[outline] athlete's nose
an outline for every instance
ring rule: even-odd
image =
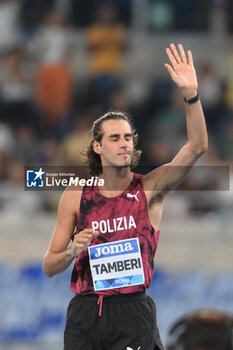
[[[126,149],[128,148],[127,144],[127,140],[126,142],[125,138],[121,138],[120,141],[120,148],[127,150]]]

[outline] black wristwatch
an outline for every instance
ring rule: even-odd
[[[198,101],[199,99],[199,94],[197,93],[198,94],[194,97],[190,99],[186,99],[184,96],[184,100],[186,104],[192,104]]]

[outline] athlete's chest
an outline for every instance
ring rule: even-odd
[[[125,193],[124,195],[113,198],[112,199],[103,197],[101,198],[97,195],[92,197],[91,201],[85,203],[80,207],[80,211],[78,219],[78,224],[82,224],[89,228],[98,231],[102,234],[108,234],[112,235],[113,233],[134,232],[141,226],[142,222],[147,218],[145,198],[140,192],[139,190]]]

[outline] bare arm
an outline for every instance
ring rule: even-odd
[[[81,195],[81,191],[66,190],[63,195],[59,204],[57,222],[49,247],[45,254],[43,264],[43,270],[48,277],[51,277],[66,270],[74,259],[85,249],[88,247],[91,241],[99,232],[93,232],[93,229],[86,229],[76,234],[71,246],[67,248],[71,239],[76,223],[76,216],[79,210],[79,204]]]
[[[184,103],[186,115],[187,133],[188,138],[187,142],[170,163],[166,164],[146,175],[143,179],[143,184],[149,200],[159,194],[162,198],[170,191],[176,188],[184,179],[197,159],[207,150],[208,139],[204,115],[200,101],[198,101],[190,105]],[[167,47],[166,51],[172,65],[166,64],[165,65],[172,79],[181,90],[183,95],[186,99],[190,99],[197,95],[198,86],[195,69],[193,65],[192,55],[190,50],[188,50],[188,60],[181,44],[179,44],[179,53],[174,44],[170,44],[171,49]]]

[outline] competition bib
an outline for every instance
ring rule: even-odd
[[[88,249],[90,266],[94,288],[95,291],[132,286],[144,283],[144,273],[139,242],[138,238],[132,238],[119,241],[90,246]]]

